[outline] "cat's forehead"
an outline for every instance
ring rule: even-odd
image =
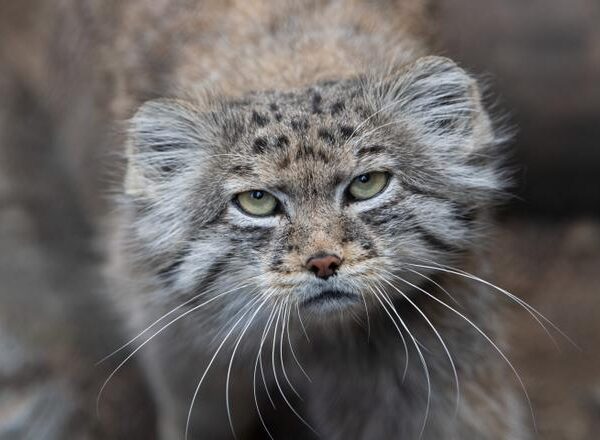
[[[329,82],[291,92],[269,92],[252,94],[239,101],[230,103],[229,119],[224,126],[225,141],[228,151],[228,165],[232,172],[278,186],[282,185],[302,191],[336,183],[351,173],[356,164],[356,144],[353,139],[360,124],[373,112],[362,95],[360,83],[356,81]]]

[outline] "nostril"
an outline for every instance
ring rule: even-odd
[[[324,279],[328,278],[335,274],[341,264],[340,258],[335,255],[321,255],[310,258],[306,264],[307,269],[314,273],[318,277]]]

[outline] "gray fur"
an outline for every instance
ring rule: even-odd
[[[325,439],[439,438],[450,439],[523,439],[525,415],[513,389],[514,381],[502,359],[469,323],[423,293],[423,289],[466,315],[494,340],[501,342],[494,295],[455,276],[426,268],[434,263],[468,269],[479,256],[479,242],[489,209],[501,195],[505,180],[498,168],[499,139],[483,108],[477,83],[449,59],[426,57],[380,74],[322,82],[297,90],[254,92],[238,98],[186,98],[146,102],[130,121],[127,176],[120,216],[116,263],[125,274],[132,327],[140,331],[157,318],[189,301],[148,333],[181,314],[198,307],[147,343],[146,361],[162,411],[164,439],[182,438],[194,389],[215,351],[225,342],[196,398],[190,430],[191,438],[230,438],[231,432],[225,409],[225,377],[238,335],[247,330],[236,353],[230,391],[234,428],[240,439],[257,423],[252,374],[262,335],[267,334],[264,351],[267,383],[271,395],[278,395],[280,386],[298,413]],[[268,218],[252,218],[233,204],[234,194],[253,189],[267,190],[279,199],[282,213]],[[371,199],[350,204],[345,191],[354,177],[371,171],[387,171],[392,178],[383,193]],[[337,276],[325,281],[316,278],[303,265],[308,258],[321,252],[336,253],[344,259]],[[345,300],[307,307],[309,296],[326,289],[344,290],[351,296]],[[456,417],[454,371],[442,344],[416,307],[420,308],[438,330],[452,356],[462,389]],[[431,375],[431,408],[422,432],[428,391],[420,351]],[[269,413],[268,397],[258,376],[258,404],[264,414]],[[305,379],[291,354],[285,323],[289,323],[289,341],[312,380]],[[277,413],[292,412],[280,395]],[[461,306],[452,303],[437,283],[449,290]],[[286,374],[304,400],[294,399]],[[275,353],[277,378],[273,375],[271,354]]]

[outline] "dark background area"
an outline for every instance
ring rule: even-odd
[[[502,108],[508,109],[511,115],[510,121],[516,129],[514,145],[515,163],[518,167],[518,188],[516,192],[522,200],[514,202],[512,208],[515,213],[557,217],[600,213],[600,3],[596,0],[513,0],[491,1],[447,0],[440,3],[439,13],[442,45],[445,52],[488,81]]]
[[[124,340],[107,300],[102,272],[103,256],[98,250],[95,218],[104,209],[100,155],[106,138],[107,120],[96,112],[95,87],[102,82],[91,42],[96,29],[79,29],[69,1],[22,0],[0,2],[0,440],[29,439],[154,439],[153,406],[134,362],[116,376],[103,401],[99,418],[94,409],[98,389],[115,364],[94,364]],[[512,163],[517,171],[516,196],[503,211],[496,240],[490,247],[496,283],[521,296],[553,321],[582,347],[580,351],[561,341],[559,352],[523,310],[509,309],[510,352],[530,391],[538,419],[540,440],[596,440],[600,431],[600,225],[600,23],[599,0],[511,0],[495,1],[441,0],[437,9],[442,51],[490,84],[492,101],[509,114],[515,133]]]

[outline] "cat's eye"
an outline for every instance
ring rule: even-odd
[[[265,191],[259,190],[251,190],[238,194],[235,199],[239,207],[245,212],[250,215],[260,217],[273,215],[277,209],[278,203],[277,199],[272,195]]]
[[[373,197],[383,191],[387,184],[390,176],[385,172],[373,172],[356,176],[347,190],[354,200],[365,200]]]

